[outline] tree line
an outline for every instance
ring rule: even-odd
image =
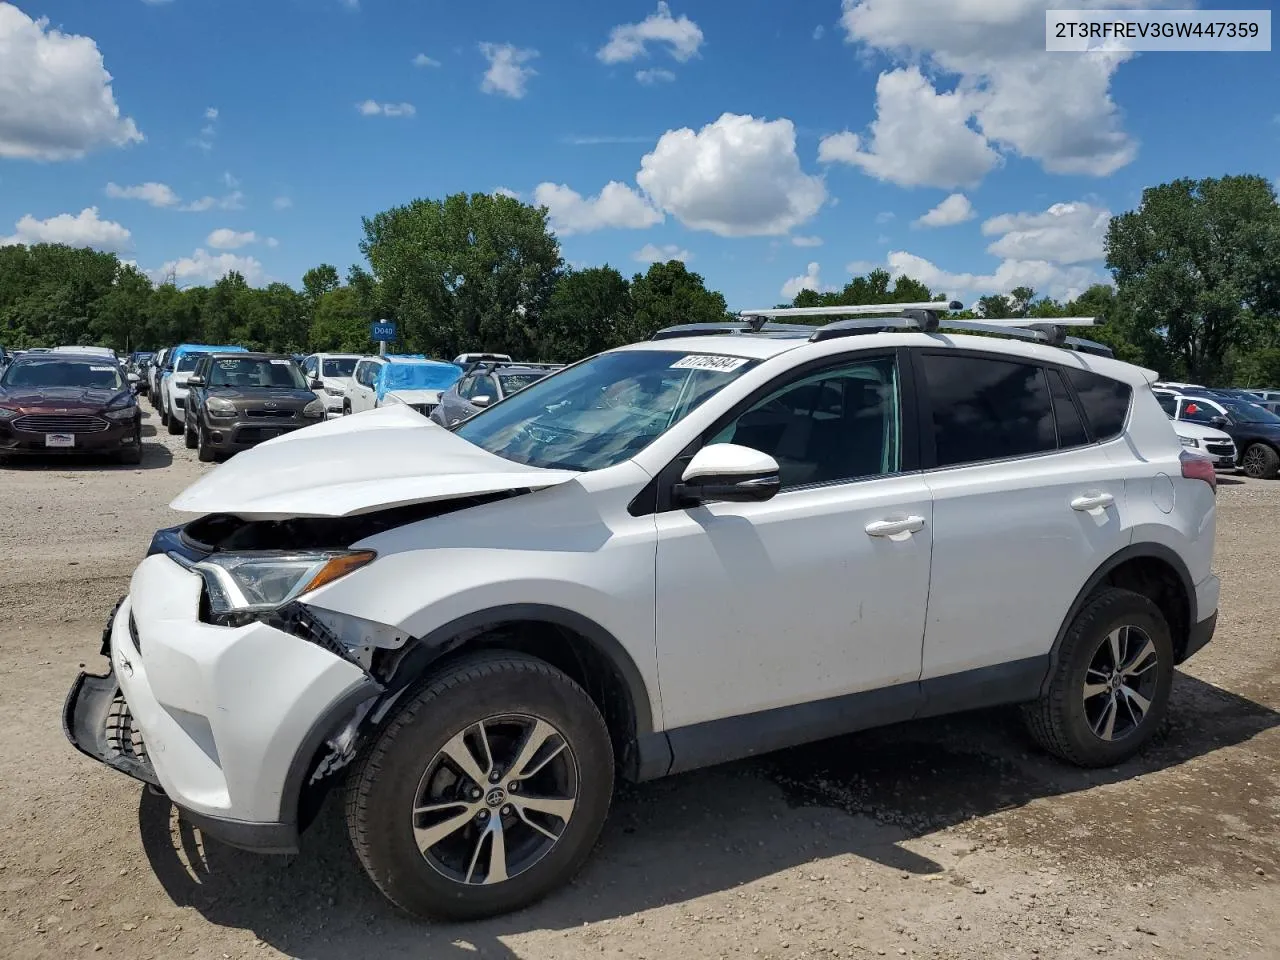
[[[300,290],[279,282],[255,289],[235,272],[206,287],[157,283],[113,254],[54,245],[0,247],[0,343],[10,348],[62,344],[99,344],[123,351],[183,342],[238,343],[251,348],[285,352],[364,352],[370,349],[369,323],[384,318],[399,322],[396,350],[446,357],[467,351],[495,350],[538,360],[567,361],[648,336],[662,326],[729,319],[725,298],[679,261],[656,263],[629,278],[609,265],[579,269],[566,266],[545,210],[499,194],[456,194],[440,200],[420,199],[364,219],[361,247],[367,266],[351,266],[344,279],[335,266],[323,263],[304,274]],[[1106,325],[1074,332],[1111,345],[1119,357],[1156,369],[1166,378],[1248,386],[1280,384],[1280,204],[1268,179],[1248,175],[1170,182],[1145,190],[1138,208],[1111,219],[1104,250],[1114,284],[1097,284],[1065,303],[1024,288],[980,298],[964,316],[987,318],[1101,316]],[[801,291],[795,306],[844,305],[945,299],[918,281],[876,269],[833,292]]]

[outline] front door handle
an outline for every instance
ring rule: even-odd
[[[866,525],[865,532],[869,535],[875,537],[885,537],[893,539],[904,539],[924,528],[925,522],[924,517],[910,516],[900,519],[874,521]]]
[[[1086,512],[1097,509],[1111,507],[1114,503],[1114,496],[1108,493],[1098,493],[1077,497],[1070,502],[1070,506],[1077,511]]]

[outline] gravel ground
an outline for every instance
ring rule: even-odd
[[[1280,483],[1226,481],[1220,489],[1218,565],[1224,588],[1218,637],[1178,674],[1169,731],[1142,758],[1119,768],[1088,773],[1062,767],[1034,752],[1007,710],[900,726],[622,790],[593,860],[570,888],[517,915],[463,927],[416,923],[386,906],[354,864],[336,804],[327,805],[296,858],[259,858],[209,842],[173,816],[169,804],[74,752],[59,729],[62,697],[82,662],[97,670],[100,627],[155,528],[173,521],[166,503],[207,468],[150,418],[142,468],[55,463],[0,470],[7,519],[0,526],[0,553],[10,558],[0,585],[0,727],[16,734],[0,741],[0,958],[260,958],[451,960],[617,956],[641,958],[1010,957],[1270,958],[1280,957],[1280,562]]]

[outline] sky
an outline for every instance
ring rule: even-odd
[[[1102,249],[1108,218],[1138,205],[1143,188],[1175,178],[1247,173],[1280,178],[1280,74],[1274,53],[1045,53],[1044,11],[1062,0],[560,0],[550,4],[511,0],[0,0],[0,243],[51,241],[95,246],[182,286],[211,282],[233,268],[254,284],[293,283],[317,263],[360,264],[361,218],[418,198],[502,190],[547,207],[566,262],[575,267],[609,264],[630,275],[654,260],[682,259],[737,309],[770,306],[804,289],[832,290],[876,266],[907,274],[966,302],[1021,285],[1064,299],[1107,277]],[[1075,7],[1186,7],[1188,0],[1072,0]]]

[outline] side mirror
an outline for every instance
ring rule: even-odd
[[[135,372],[131,372],[127,374],[127,378],[130,383],[136,384],[140,382],[141,378],[139,374]]]
[[[779,492],[781,485],[779,465],[773,457],[751,448],[734,444],[725,443],[706,446],[695,455],[682,475],[682,482],[676,485],[674,492],[678,498],[698,502],[717,500],[735,502],[760,502],[769,500]]]
[[[310,389],[315,390],[320,390],[324,389],[324,385],[323,381],[317,378],[312,378],[310,381]]]
[[[186,384],[188,388],[200,387],[205,385],[205,381],[203,377],[196,376],[192,376],[187,379]]]
[[[1220,428],[1230,425],[1230,420],[1225,416],[1219,415],[1212,418],[1210,421],[1211,427]]]
[[[474,406],[484,408],[491,404],[491,397],[487,395],[480,395],[470,398],[469,402]]]

